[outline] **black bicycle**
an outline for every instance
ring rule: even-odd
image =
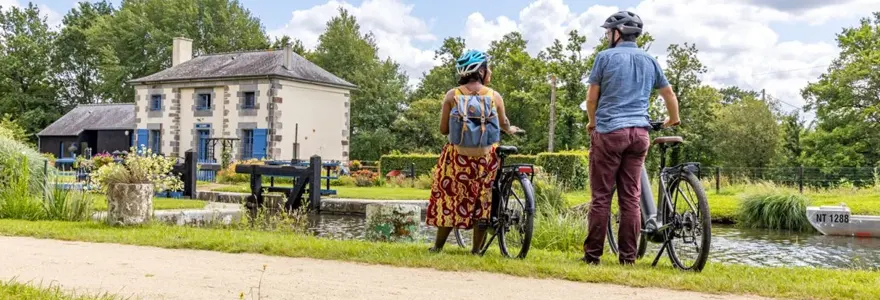
[[[638,238],[637,255],[640,259],[647,251],[647,242],[663,243],[651,266],[656,265],[665,250],[675,267],[684,270],[701,271],[707,262],[711,243],[711,215],[706,194],[697,175],[701,169],[699,163],[687,162],[671,167],[666,167],[666,150],[678,147],[684,140],[678,136],[662,136],[654,139],[652,143],[660,148],[659,199],[655,207],[651,193],[651,187],[646,170],[643,167],[641,208],[642,232]],[[612,214],[609,220],[607,237],[612,253],[618,254],[617,236],[614,230],[619,224],[619,214]],[[663,123],[651,122],[653,131],[661,131]],[[688,251],[688,245],[693,245],[692,251]]]
[[[492,199],[490,217],[487,226],[491,236],[484,238],[478,254],[483,255],[497,236],[500,252],[507,257],[525,258],[529,250],[533,231],[535,208],[535,195],[532,183],[534,172],[534,166],[529,164],[515,164],[505,165],[505,159],[510,155],[517,153],[517,148],[513,146],[499,146],[496,151],[499,157],[500,167],[492,187]],[[454,233],[457,244],[462,247],[469,246],[461,230],[455,228]]]

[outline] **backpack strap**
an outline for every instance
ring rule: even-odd
[[[464,92],[459,87],[455,89],[456,106],[458,107],[458,113],[462,123],[460,136],[460,140],[458,144],[462,144],[467,126],[466,123],[468,121],[467,110],[467,105],[466,100],[464,96]]]

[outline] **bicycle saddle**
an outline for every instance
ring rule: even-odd
[[[679,136],[664,136],[662,137],[658,137],[653,140],[653,144],[672,144],[681,143],[683,142],[683,138]]]
[[[499,154],[506,155],[514,154],[518,152],[518,150],[516,146],[498,146],[497,150],[496,150]]]

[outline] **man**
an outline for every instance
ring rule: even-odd
[[[635,44],[636,38],[642,33],[643,23],[639,16],[626,10],[611,15],[601,27],[606,28],[606,37],[612,47],[598,54],[589,78],[590,85],[587,102],[588,128],[591,138],[590,157],[590,180],[592,199],[588,216],[589,230],[584,245],[584,261],[591,264],[598,264],[603,251],[614,185],[617,185],[620,218],[619,233],[619,263],[633,264],[637,255],[637,238],[641,230],[640,213],[641,172],[650,143],[648,133],[650,126],[648,112],[649,97],[653,89],[658,89],[666,104],[669,117],[664,123],[664,128],[680,124],[677,99],[660,66],[654,58]]]

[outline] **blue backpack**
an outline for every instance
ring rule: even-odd
[[[490,146],[500,141],[500,131],[499,120],[493,97],[494,91],[488,88],[484,87],[479,91],[471,94],[466,94],[459,88],[455,88],[455,96],[456,104],[450,112],[449,121],[449,133],[448,138],[450,143],[463,147],[474,148],[482,148]]]

